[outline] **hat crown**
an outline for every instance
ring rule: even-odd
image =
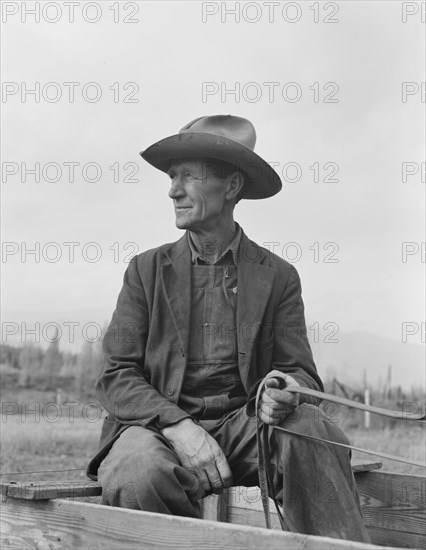
[[[253,124],[248,120],[244,118],[231,115],[215,115],[213,116],[205,116],[197,118],[185,125],[179,132],[179,134],[186,133],[198,133],[209,134],[224,137],[240,144],[248,148],[253,151],[256,143],[256,133]]]
[[[140,153],[146,161],[160,170],[167,173],[172,162],[184,159],[213,159],[234,165],[244,173],[245,179],[245,199],[259,199],[273,196],[281,190],[282,184],[280,177],[269,164],[254,151],[256,140],[256,133],[253,124],[247,119],[231,115],[200,116],[187,124],[176,134],[169,136],[155,143]]]

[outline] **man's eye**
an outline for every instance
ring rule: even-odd
[[[198,175],[188,172],[184,174],[185,179],[188,180],[201,180],[202,178]]]
[[[183,172],[180,174],[182,181],[200,180],[201,178],[194,174],[190,172]],[[169,176],[172,184],[179,176],[179,174],[171,173]]]

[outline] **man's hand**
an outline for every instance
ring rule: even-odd
[[[269,378],[265,383],[265,387],[262,391],[260,405],[259,417],[264,423],[272,425],[278,425],[299,405],[299,394],[285,391],[285,386],[300,386],[293,377],[284,374],[279,371],[272,371],[270,374],[271,377],[276,372],[278,376]]]
[[[232,473],[225,456],[222,450],[214,438],[213,438],[202,428],[191,420],[187,418],[174,425],[167,427],[160,431],[173,447],[180,460],[181,464],[190,471],[198,478],[202,492],[200,498],[212,492],[220,494],[224,488],[232,486]]]

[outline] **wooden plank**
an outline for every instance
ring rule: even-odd
[[[57,498],[84,498],[102,495],[102,490],[99,484],[88,480],[84,482],[78,481],[38,481],[18,483],[13,481],[7,482],[1,484],[2,494],[14,498],[32,500],[41,500]],[[381,462],[355,461],[352,464],[352,470],[356,473],[375,470],[381,467]],[[212,510],[218,503],[213,504],[210,502],[206,504],[206,513],[213,513]],[[220,505],[225,505],[223,498]]]
[[[202,502],[202,518],[210,520],[224,521],[241,525],[265,528],[265,520],[259,487],[251,487],[237,486],[229,489],[220,495],[213,495],[205,498]],[[270,498],[270,510],[272,526],[275,529],[281,530],[280,522],[273,502]],[[207,502],[209,508],[205,508]]]
[[[372,502],[376,499],[396,507],[415,507],[424,512],[426,504],[426,478],[422,476],[400,474],[382,471],[370,473],[368,472],[357,474],[356,478],[358,489],[368,503],[369,498]]]
[[[1,483],[2,495],[12,498],[30,500],[43,500],[59,498],[67,498],[72,499],[77,498],[98,496],[102,494],[102,489],[98,483],[87,480],[86,482],[76,481],[39,481],[18,483],[18,482]]]
[[[372,550],[380,548],[373,545],[322,537],[318,537],[264,529],[137,511],[61,499],[32,501],[9,498],[1,506],[1,531],[2,549],[23,548],[37,548],[37,550],[74,550],[83,548],[93,550],[151,549],[176,550],[194,548],[201,550],[225,548],[229,550],[306,549],[329,549],[343,550],[347,549]]]
[[[356,474],[365,521],[372,540],[375,544],[398,545],[402,547],[422,548],[426,547],[425,485],[425,479],[417,476],[406,476],[398,474],[375,472],[363,474]],[[263,527],[265,523],[259,488],[235,487],[229,490],[228,501],[228,522]],[[279,521],[271,500],[271,518],[274,528],[279,528]]]
[[[391,542],[392,545],[401,548],[406,548],[424,550],[425,546],[424,536],[412,534],[408,540],[406,534],[395,530],[388,530],[384,531],[379,528],[367,528],[371,539],[375,541],[374,544],[387,546]]]
[[[240,506],[235,507],[230,505],[228,508],[228,522],[234,524],[265,528],[265,520],[263,512],[255,509],[243,508]],[[279,519],[277,513],[271,509],[271,524],[273,529],[281,530],[281,528]]]
[[[218,495],[211,495],[204,498],[200,501],[201,509],[201,515],[202,519],[206,520],[215,521],[220,521],[227,522],[227,516],[228,491],[225,490],[222,494]]]
[[[419,476],[398,474],[387,472],[364,472],[356,475],[357,485],[363,511],[364,520],[373,542],[378,544],[395,543],[402,547],[413,548],[426,548],[426,478]]]
[[[357,461],[353,460],[351,463],[353,473],[357,473],[377,470],[381,468],[382,466],[382,462],[376,461],[377,462],[363,461],[359,460]]]

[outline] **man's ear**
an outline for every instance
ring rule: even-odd
[[[225,195],[226,199],[230,200],[236,198],[238,194],[241,190],[244,184],[244,175],[240,172],[235,172],[229,175],[226,179],[226,185],[227,189]]]

